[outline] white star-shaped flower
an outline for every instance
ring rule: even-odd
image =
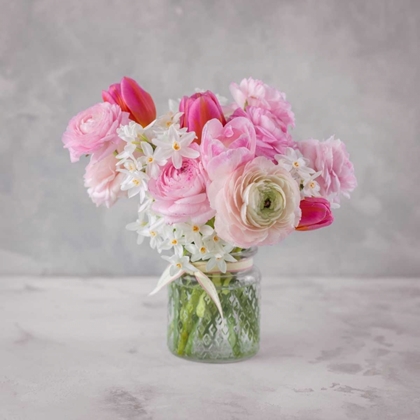
[[[170,275],[173,276],[177,275],[178,273],[185,272],[193,273],[197,270],[196,269],[190,262],[189,257],[185,256],[180,257],[176,254],[170,257],[168,256],[162,256],[162,258],[169,262],[171,264],[170,271]]]
[[[141,170],[130,171],[125,169],[120,169],[119,171],[125,174],[125,177],[121,184],[121,191],[128,191],[128,197],[131,198],[138,194],[140,195],[140,200],[142,203],[145,198],[146,192],[148,189],[147,183],[148,179],[147,175]]]
[[[210,271],[216,267],[223,273],[226,273],[227,267],[227,262],[234,262],[238,261],[230,254],[233,248],[231,245],[226,247],[221,247],[220,251],[212,254],[206,265],[206,271]]]
[[[153,130],[154,121],[146,127],[143,127],[139,124],[131,120],[128,125],[122,126],[117,129],[117,133],[119,137],[127,143],[125,146],[123,151],[117,155],[117,159],[125,159],[129,158],[134,159],[134,153],[139,147],[141,141],[150,142],[150,139],[154,137]]]
[[[211,226],[205,224],[203,225],[198,224],[191,222],[183,222],[185,223],[180,223],[176,225],[177,229],[181,229],[188,243],[193,242],[197,243],[197,241],[201,241],[202,237],[207,237],[213,234],[214,230]]]
[[[292,148],[287,148],[285,155],[276,154],[275,158],[280,166],[281,166],[291,173],[292,176],[296,179],[305,179],[309,177],[316,172],[315,170],[307,166],[308,161],[303,156],[300,151]]]
[[[167,226],[170,227],[166,230],[165,239],[165,245],[167,249],[171,249],[172,248],[177,255],[181,257],[183,255],[184,251],[184,250],[183,246],[186,244],[185,239],[181,231],[177,229],[175,229],[171,226]]]
[[[160,160],[163,159],[172,159],[173,164],[176,169],[181,168],[183,158],[196,158],[200,155],[199,151],[189,147],[196,137],[195,132],[187,132],[183,129],[177,130],[175,126],[171,125],[167,131],[153,140],[153,144],[158,146],[155,152],[155,158]]]
[[[150,177],[155,179],[158,177],[160,170],[160,166],[164,166],[167,162],[166,159],[160,159],[156,158],[153,148],[149,143],[142,141],[140,145],[144,155],[137,160],[146,168],[146,172]]]

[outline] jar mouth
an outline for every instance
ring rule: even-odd
[[[236,262],[226,262],[226,273],[236,273],[246,271],[253,267],[253,258],[252,256],[238,259]],[[211,270],[206,270],[207,261],[200,261],[193,264],[197,269],[206,274],[212,274],[219,273],[223,274],[220,269],[216,267]]]

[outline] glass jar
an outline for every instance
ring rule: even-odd
[[[211,279],[217,290],[224,316],[222,318],[215,305],[193,275],[185,274],[169,285],[168,322],[167,341],[169,349],[174,355],[190,360],[213,363],[223,363],[239,361],[252,357],[258,352],[260,336],[260,284],[261,276],[259,270],[253,263],[253,256],[257,253],[257,248],[252,248],[232,254],[238,263],[227,263],[227,272],[213,271],[204,273]]]

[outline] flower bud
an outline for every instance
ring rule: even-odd
[[[184,113],[183,114],[180,121],[181,127],[186,127],[190,132],[195,131],[197,138],[196,143],[201,144],[201,136],[204,125],[210,120],[217,119],[224,125],[227,124],[219,102],[214,94],[210,90],[203,93],[197,93],[189,97],[185,96],[182,99],[180,103],[179,111]]]
[[[136,81],[128,77],[123,77],[120,83],[114,84],[109,87],[108,91],[103,91],[102,94],[103,101],[119,105],[123,111],[130,113],[130,119],[138,123],[144,127],[146,126],[156,119],[156,110],[154,102],[150,94],[141,88]]]
[[[302,216],[296,230],[303,231],[314,230],[331,225],[334,220],[331,210],[329,201],[323,198],[319,197],[308,197],[300,202],[300,207],[302,212]]]

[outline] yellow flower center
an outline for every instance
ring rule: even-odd
[[[174,142],[172,146],[172,147],[175,151],[179,151],[181,148],[180,144],[178,142]]]
[[[315,188],[315,182],[311,181],[309,184],[309,186],[311,189]]]
[[[207,251],[206,248],[203,246],[202,246],[199,251],[201,254],[207,253],[205,252]]]
[[[140,186],[140,181],[136,179],[132,179],[134,180],[132,181],[134,185],[138,186],[139,184]]]
[[[219,238],[216,234],[213,239],[214,242],[218,242],[219,240]]]
[[[195,225],[192,227],[193,232],[199,232],[200,229],[199,226]]]
[[[299,162],[298,161],[294,161],[293,164],[294,167],[297,168],[300,166]]]
[[[178,244],[178,240],[177,239],[173,239],[171,242],[172,245],[177,245]]]
[[[152,237],[156,237],[157,235],[157,233],[156,232],[152,230],[153,231],[149,231],[150,236]]]
[[[182,268],[182,264],[178,262],[177,264],[176,262],[176,267],[180,269]]]

